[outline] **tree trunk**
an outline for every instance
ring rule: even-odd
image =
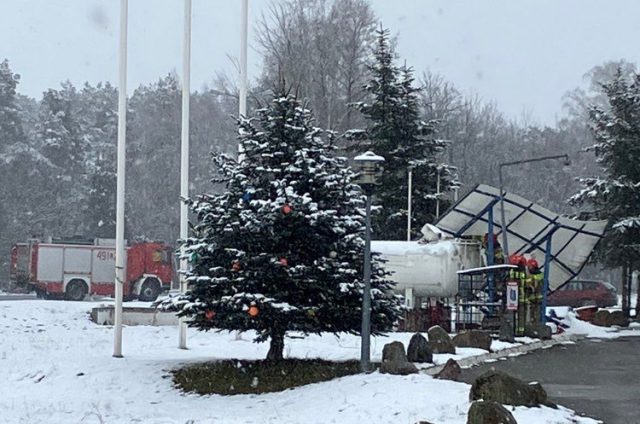
[[[271,335],[270,344],[270,348],[267,355],[267,361],[279,361],[283,359],[284,341],[284,332],[275,332]]]
[[[627,263],[622,264],[622,273],[621,277],[622,285],[622,311],[625,317],[629,317],[629,307],[628,309],[629,302],[629,298],[630,294],[629,291],[628,276],[628,272],[629,268]]]

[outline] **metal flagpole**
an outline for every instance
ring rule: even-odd
[[[184,241],[188,236],[188,209],[186,204],[181,200],[189,197],[189,128],[190,94],[190,65],[191,43],[191,0],[185,0],[184,7],[184,27],[183,50],[182,106],[181,141],[181,177],[180,226],[180,239]],[[185,320],[182,316],[179,321],[179,348],[186,349],[186,325]],[[187,270],[187,261],[184,259],[180,259],[180,293],[186,292],[186,283],[184,274]]]
[[[248,0],[242,0],[242,12],[241,35],[241,45],[240,68],[239,104],[239,114],[245,117],[246,113],[247,83],[247,47],[248,25]]]
[[[122,358],[122,314],[123,286],[126,274],[125,263],[124,220],[125,187],[126,143],[126,121],[127,93],[126,89],[127,57],[127,40],[128,0],[121,0],[119,55],[118,115],[117,150],[117,188],[116,211],[116,256],[115,269],[116,273],[115,282],[114,350],[113,357]]]
[[[248,27],[248,0],[242,0],[241,21],[241,43],[240,66],[239,97],[239,113],[240,117],[246,117],[247,87],[247,49]],[[238,145],[238,161],[242,162],[244,158],[244,150],[241,144]]]

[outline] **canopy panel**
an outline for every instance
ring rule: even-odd
[[[574,277],[582,270],[593,249],[604,233],[607,221],[580,221],[562,217],[520,196],[505,192],[504,204],[509,254],[531,254],[542,264],[545,259],[546,239],[552,234],[551,257],[551,265],[549,271],[549,287],[553,290]],[[494,234],[498,235],[498,241],[502,243],[500,201],[500,190],[488,185],[478,185],[443,215],[436,225],[439,229],[453,237],[468,236],[482,236],[487,233],[489,209],[493,209]]]

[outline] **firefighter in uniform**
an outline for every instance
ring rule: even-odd
[[[498,243],[498,238],[496,234],[492,234],[493,238],[493,247],[494,251],[493,264],[504,264],[504,256],[502,248],[499,242]],[[488,252],[489,252],[488,248],[489,242],[488,235],[486,232],[483,237],[482,243],[482,247],[485,251],[485,255],[487,255],[487,263],[489,263]]]
[[[527,262],[528,277],[527,278],[527,317],[527,323],[535,324],[540,321],[542,312],[541,309],[543,293],[543,274],[540,269],[538,262],[535,258],[530,258]]]
[[[526,313],[525,292],[525,286],[527,277],[526,272],[526,259],[520,255],[514,254],[509,257],[509,263],[518,267],[509,271],[509,280],[514,281],[518,283],[518,307],[516,316],[516,335],[523,335],[525,330]]]

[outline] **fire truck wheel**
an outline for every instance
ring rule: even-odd
[[[158,280],[154,278],[147,278],[142,285],[139,296],[139,301],[155,301],[160,293],[160,284]]]
[[[80,280],[72,280],[67,286],[65,292],[65,296],[66,300],[81,301],[84,299],[87,293],[87,288],[84,282]]]

